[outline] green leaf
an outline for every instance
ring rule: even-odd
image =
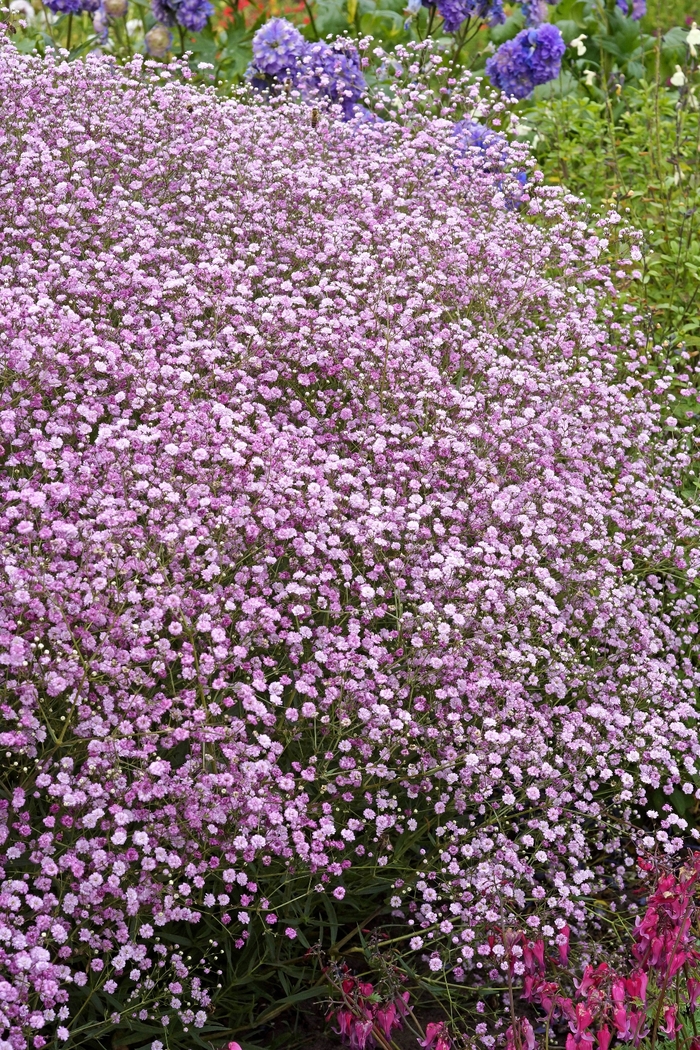
[[[561,19],[570,20],[576,23],[579,28],[584,28],[585,24],[586,10],[586,5],[585,0],[563,0],[555,7],[553,21],[558,25]]]
[[[334,945],[338,939],[338,920],[336,911],[334,906],[330,899],[325,894],[321,897],[327,913],[330,925],[331,945]]]
[[[70,50],[69,56],[69,60],[72,60],[86,53],[94,48],[94,38],[89,38]]]
[[[37,45],[37,40],[27,37],[22,37],[14,45],[20,53],[28,54],[34,51]]]
[[[363,34],[374,36],[384,40],[395,40],[404,34],[403,26],[405,19],[395,11],[383,9],[362,15],[360,19],[360,27]]]
[[[576,80],[570,72],[563,70],[558,78],[536,88],[533,94],[534,100],[540,100],[556,98],[562,98],[573,93],[577,90],[578,84]]]
[[[284,1011],[289,1006],[315,998],[321,998],[325,990],[321,985],[310,988],[308,988],[279,1000],[272,1008],[264,1013],[256,1020],[256,1024],[260,1025],[265,1023]]]
[[[630,60],[627,65],[627,73],[628,79],[642,80],[645,74],[645,68],[642,63],[634,60]]]
[[[315,21],[319,35],[323,38],[330,34],[336,36],[345,33],[350,27],[350,23],[347,0],[317,0],[316,6]]]
[[[378,11],[392,11],[402,16],[401,21],[402,27],[406,17],[405,13],[406,4],[406,0],[381,0],[381,7]]]
[[[570,44],[572,40],[578,38],[581,34],[581,28],[578,23],[570,19],[561,19],[563,20],[558,20],[556,24],[560,31],[566,44]]]
[[[632,22],[625,25],[613,34],[601,34],[595,38],[595,43],[607,53],[622,61],[629,59],[634,55],[641,54],[640,43],[640,32],[638,24]]]
[[[674,27],[665,34],[662,38],[662,49],[671,49],[679,51],[684,55],[687,44],[687,31],[679,27]]]
[[[512,39],[524,28],[524,17],[519,9],[515,14],[509,16],[503,24],[493,26],[490,31],[490,39],[498,46],[510,39]]]

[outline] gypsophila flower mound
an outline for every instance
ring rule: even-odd
[[[683,649],[694,607],[675,587],[697,571],[697,524],[672,487],[682,448],[631,370],[619,377],[615,348],[628,338],[604,303],[640,253],[618,235],[618,215],[590,229],[579,202],[508,171],[523,154],[498,139],[492,151],[464,147],[448,121],[346,122],[300,103],[246,104],[198,92],[138,55],[125,69],[95,54],[82,63],[22,56],[7,45],[0,48],[0,399],[2,572],[0,579],[3,793],[0,799],[0,1047],[19,1050],[69,1038],[79,1046],[131,1025],[139,1038],[188,1049],[209,1018],[232,1024],[211,950],[224,939],[230,960],[257,952],[301,965],[320,908],[358,908],[349,936],[382,910],[417,972],[498,986],[503,969],[491,935],[497,926],[536,931],[548,945],[586,939],[589,901],[612,886],[625,907],[620,844],[653,791],[696,793],[698,743],[692,694],[698,677]],[[671,855],[680,848],[684,821],[673,817],[643,832]]]

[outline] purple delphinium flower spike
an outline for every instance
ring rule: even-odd
[[[176,13],[177,9],[177,4],[176,0],[152,0],[151,7],[152,13],[157,22],[169,27],[174,27],[177,23]]]
[[[191,32],[200,32],[205,26],[209,17],[213,14],[214,10],[213,4],[208,0],[182,0],[177,9],[177,19],[178,23]]]
[[[259,72],[267,76],[276,77],[296,71],[301,57],[307,45],[299,30],[287,20],[280,18],[273,18],[256,32],[252,45],[254,65]]]
[[[453,33],[457,32],[462,24],[469,16],[471,5],[468,0],[438,0],[437,8],[444,21],[444,30],[449,33]]]
[[[646,0],[621,0],[617,0],[617,6],[622,10],[624,14],[635,20],[640,20],[646,13],[647,7]]]
[[[513,39],[505,42],[487,62],[486,71],[493,83],[505,93],[523,99],[531,93],[535,86],[549,82],[559,75],[561,68],[561,60],[565,51],[565,43],[558,27],[546,23],[537,27],[523,30]]]
[[[546,23],[539,27],[529,30],[527,34],[527,44],[530,49],[530,65],[533,72],[533,80],[536,85],[544,84],[554,79],[559,75],[561,68],[561,60],[565,52],[566,47],[560,30],[554,25]]]
[[[94,31],[100,44],[103,45],[107,42],[109,35],[109,26],[107,14],[103,6],[100,6],[93,16],[92,22]]]
[[[351,116],[355,105],[366,89],[366,81],[361,71],[359,56],[355,49],[346,45],[341,41],[337,41],[331,46],[320,41],[307,46],[301,62],[298,86],[304,97],[310,100],[324,98],[342,105],[346,116]]]
[[[486,72],[493,84],[506,94],[518,98],[525,98],[531,93],[535,86],[527,52],[522,45],[524,31],[515,38],[506,41],[486,63]]]
[[[462,24],[468,19],[487,21],[492,25],[499,24],[505,21],[505,14],[503,8],[503,0],[437,0],[437,9],[444,21],[444,30],[449,33],[456,33]],[[431,6],[427,1],[423,0],[424,6]]]
[[[99,9],[100,4],[100,0],[45,0],[47,7],[53,12],[57,14],[79,14],[83,12],[94,13]]]
[[[525,19],[526,24],[528,27],[540,25],[546,18],[547,5],[555,4],[558,0],[521,0],[521,10]]]
[[[367,88],[361,69],[359,53],[351,44],[338,39],[331,45],[321,41],[308,44],[296,28],[284,19],[273,19],[259,30],[253,38],[253,61],[249,66],[246,74],[250,84],[264,90],[289,79],[305,100],[313,102],[324,99],[341,105],[347,118],[353,115],[358,101]]]
[[[157,21],[167,26],[179,25],[192,32],[200,32],[204,27],[208,19],[215,9],[209,0],[152,0],[152,12]]]

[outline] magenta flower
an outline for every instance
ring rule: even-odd
[[[688,991],[689,1008],[692,1013],[696,1011],[699,997],[700,999],[700,980],[696,978],[689,978],[686,983],[687,993]]]
[[[426,1050],[450,1050],[452,1044],[450,1040],[444,1023],[440,1022],[430,1022],[426,1025],[425,1036],[425,1040],[419,1041],[419,1045]]]

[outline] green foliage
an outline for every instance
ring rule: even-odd
[[[563,185],[602,213],[614,207],[625,221],[643,231],[643,256],[636,279],[621,297],[621,306],[634,317],[647,343],[639,357],[639,374],[652,392],[665,398],[669,418],[700,436],[698,366],[700,359],[700,80],[697,61],[685,44],[685,33],[673,29],[655,46],[652,77],[630,82],[613,79],[587,91],[575,89],[536,100],[525,116],[523,131],[529,135],[547,182]],[[679,489],[689,504],[697,506],[700,499],[700,481],[693,466],[689,466]],[[681,817],[698,820],[681,791],[668,798],[659,795],[658,806],[669,802]],[[670,85],[667,78],[669,57],[681,65],[686,84]],[[672,567],[660,576],[665,591],[677,598],[675,574]]]
[[[537,132],[532,140],[548,181],[563,184],[600,209],[619,205],[624,218],[643,230],[646,247],[643,274],[638,284],[640,297],[656,337],[700,347],[700,320],[698,316],[698,294],[700,274],[700,241],[697,234],[700,199],[700,111],[698,107],[698,76],[693,64],[684,67],[689,83],[679,89],[663,85],[660,73],[652,84],[647,81],[586,97],[575,93],[537,103],[527,115],[527,124]]]
[[[684,62],[686,55],[685,31],[677,26],[659,36],[656,24],[647,20],[640,22],[627,17],[616,4],[616,0],[563,0],[553,8],[551,19],[559,28],[569,47],[562,65],[567,76],[566,93],[574,91],[603,99],[605,86],[611,82],[640,84],[644,80],[653,80],[658,68],[662,79],[670,77],[678,64]],[[551,91],[539,95],[552,95]]]
[[[647,14],[642,23],[645,30],[651,32],[660,28],[663,32],[675,26],[684,25],[688,19],[700,22],[700,0],[647,0]]]

